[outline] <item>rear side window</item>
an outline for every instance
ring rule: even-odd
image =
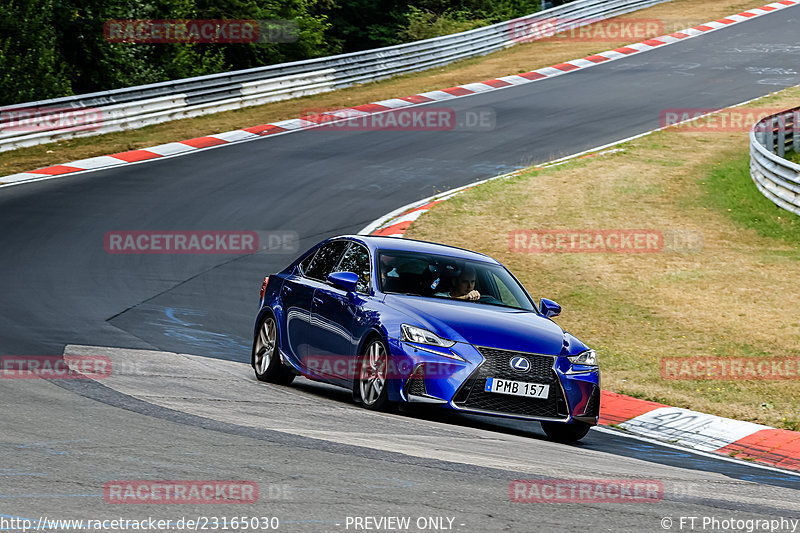
[[[357,243],[352,243],[340,263],[335,269],[336,272],[352,272],[358,274],[358,281],[356,287],[357,292],[362,293],[370,293],[370,267],[369,252],[367,248]]]
[[[319,248],[313,258],[303,272],[309,278],[321,281],[326,281],[328,275],[337,264],[342,256],[349,242],[344,240],[338,240],[327,243]]]

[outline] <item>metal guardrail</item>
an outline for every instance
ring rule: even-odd
[[[753,126],[750,132],[750,174],[760,192],[779,207],[800,215],[800,166],[784,158],[786,152],[800,153],[800,107],[763,118]]]
[[[520,18],[460,33],[389,47],[339,55],[101,92],[0,107],[0,151],[49,142],[56,140],[137,128],[177,119],[224,111],[338,89],[360,83],[379,80],[400,74],[428,69],[463,59],[487,54],[513,45],[572,29],[670,0],[577,0],[570,3]],[[24,113],[36,127],[24,127]]]

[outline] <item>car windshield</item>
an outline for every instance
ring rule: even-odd
[[[486,262],[466,260],[452,257],[424,253],[386,250],[378,253],[379,288],[384,292],[418,296],[461,300],[533,311],[535,307],[525,291],[516,280],[503,266]]]

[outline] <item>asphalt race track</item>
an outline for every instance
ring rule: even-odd
[[[800,518],[800,477],[747,464],[699,455],[609,432],[593,431],[580,445],[566,446],[546,441],[537,425],[434,413],[373,414],[354,406],[346,392],[301,380],[291,388],[257,384],[246,367],[261,278],[289,263],[295,253],[261,253],[253,255],[117,255],[104,251],[104,234],[117,230],[281,230],[298,233],[300,250],[330,235],[356,232],[386,212],[435,192],[656,129],[664,108],[721,108],[800,83],[800,8],[794,7],[669,46],[552,79],[449,101],[458,116],[490,110],[496,125],[491,131],[408,132],[304,131],[141,164],[0,189],[0,249],[5,250],[0,265],[0,355],[60,355],[67,345],[105,346],[148,351],[90,350],[131,366],[131,372],[101,382],[16,380],[1,383],[0,517],[65,518],[156,517],[174,521],[183,516],[279,516],[282,531],[347,531],[346,516],[450,517],[456,531],[549,531],[553,530],[646,531],[678,530],[679,517]],[[103,483],[117,479],[191,479],[254,480],[262,488],[259,503],[248,505],[111,505],[103,501]],[[662,480],[666,494],[660,503],[533,504],[509,501],[511,480],[548,478],[633,478]],[[662,530],[666,516],[676,521]]]

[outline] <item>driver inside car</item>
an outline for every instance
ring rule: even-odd
[[[437,292],[433,296],[447,297],[474,301],[480,299],[481,295],[475,288],[476,284],[476,271],[474,267],[466,266],[453,281],[453,288],[448,292]]]

